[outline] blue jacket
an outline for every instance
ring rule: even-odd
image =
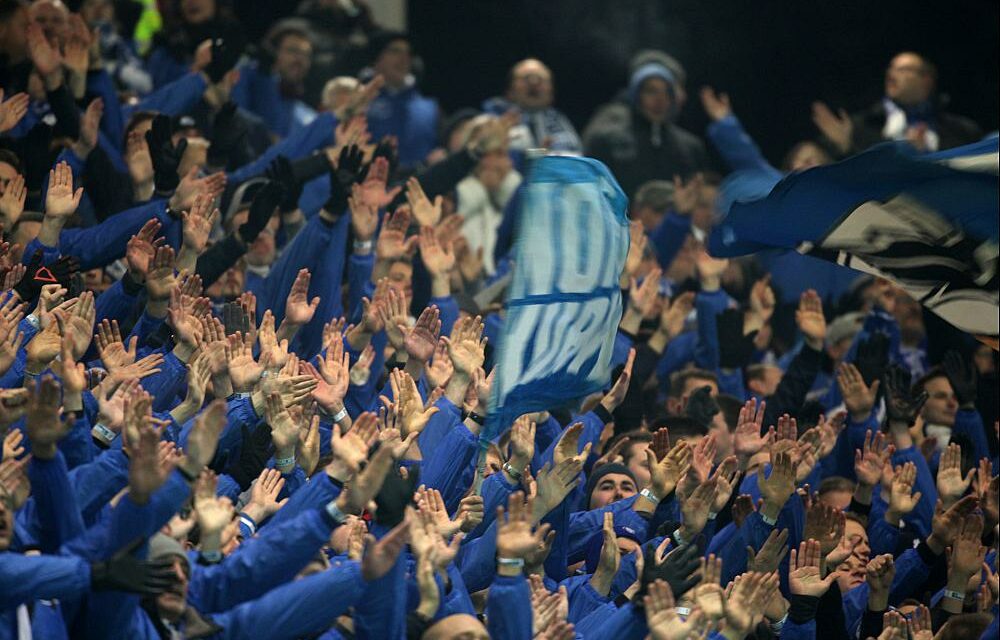
[[[422,162],[435,147],[437,139],[438,106],[435,101],[423,96],[412,83],[397,91],[385,87],[370,105],[367,112],[368,127],[373,139],[378,140],[385,136],[395,136],[398,140],[399,161],[401,166],[405,168],[412,167]]]
[[[280,90],[280,80],[277,75],[264,73],[256,62],[240,66],[240,79],[233,88],[231,98],[239,106],[260,116],[272,134],[284,137],[310,124],[316,118],[317,112],[299,99],[283,96]]]

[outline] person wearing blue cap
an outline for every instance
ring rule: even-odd
[[[633,67],[626,93],[627,102],[606,107],[591,120],[583,134],[585,154],[606,163],[627,194],[632,197],[639,185],[649,180],[658,179],[672,179],[674,175],[685,177],[709,167],[708,156],[701,140],[674,123],[683,103],[684,90],[682,69],[667,62],[668,56],[647,56],[642,63]]]

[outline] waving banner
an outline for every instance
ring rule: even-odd
[[[742,255],[765,249],[786,248],[894,281],[931,311],[958,328],[975,335],[995,348],[1000,325],[998,304],[998,138],[935,154],[918,156],[901,145],[884,144],[841,162],[792,175],[777,184],[766,197],[749,202],[736,202],[709,238],[709,252],[718,257]]]
[[[517,223],[517,236],[514,251],[514,275],[508,293],[507,309],[496,361],[488,419],[480,437],[484,445],[524,413],[566,406],[603,387],[610,381],[613,341],[622,310],[619,280],[629,247],[627,198],[605,165],[590,158],[550,156],[534,161],[528,176]]]

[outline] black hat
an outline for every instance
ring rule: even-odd
[[[618,474],[627,475],[636,484],[636,479],[632,471],[622,464],[618,463],[608,463],[600,466],[593,470],[585,486],[583,497],[583,501],[582,510],[589,510],[590,498],[593,491],[603,477],[609,474]]]
[[[369,62],[374,63],[385,49],[394,41],[401,40],[411,43],[409,36],[406,32],[393,30],[378,30],[370,35],[368,39],[368,46]]]

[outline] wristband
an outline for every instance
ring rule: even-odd
[[[33,313],[26,315],[25,319],[29,324],[37,330],[40,329],[40,319]]]
[[[509,567],[523,569],[524,565],[524,560],[521,558],[506,558],[498,557],[497,562],[499,566]]]
[[[339,411],[335,414],[332,417],[333,422],[338,424],[348,417],[348,411],[346,406]]]
[[[471,420],[482,427],[485,424],[486,418],[480,414],[479,414],[474,411],[469,411],[466,418]]]
[[[659,504],[660,499],[655,496],[649,487],[645,487],[640,491],[640,495],[654,504],[654,506]]]
[[[689,616],[691,613],[691,608],[687,607],[679,606],[675,606],[674,610],[678,615],[685,616]]]
[[[944,597],[964,602],[965,598],[965,593],[958,591],[947,589],[945,589],[943,593]]]
[[[96,423],[91,430],[91,436],[109,446],[117,437],[116,433],[101,423]]]
[[[788,612],[787,611],[783,617],[780,620],[769,623],[770,628],[774,634],[779,635],[783,628],[788,618]]]
[[[687,544],[687,541],[684,540],[680,532],[682,528],[678,527],[673,533],[671,537],[672,537],[673,541],[679,546],[683,546]]]
[[[371,253],[373,246],[372,240],[367,240],[361,241],[356,239],[353,243],[353,248],[355,253],[362,254],[366,255]]]
[[[239,517],[240,522],[249,530],[251,536],[255,534],[257,530],[257,526],[253,519],[249,516],[245,514],[241,513]]]
[[[766,525],[772,526],[776,525],[777,519],[773,519],[763,514],[761,514],[761,518]]]
[[[339,509],[335,500],[331,500],[325,507],[327,513],[334,522],[338,524],[344,524],[347,520],[349,516]]]
[[[509,462],[504,462],[502,466],[503,471],[507,472],[511,476],[519,483],[522,478],[522,473],[514,468]]]
[[[719,513],[715,512],[711,512],[711,510],[708,515],[708,520],[711,521],[716,519]]]
[[[206,565],[211,565],[220,563],[223,559],[222,551],[215,550],[217,551],[201,552],[199,555],[199,564]]]
[[[243,399],[250,398],[252,394],[251,392],[234,392],[227,400],[239,399]]]
[[[295,456],[291,456],[284,458],[275,458],[275,467],[278,468],[284,467],[291,466],[295,464]]]

